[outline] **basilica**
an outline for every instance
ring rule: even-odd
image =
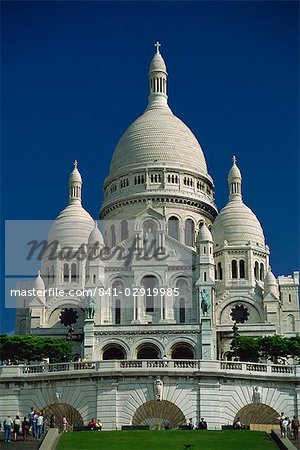
[[[271,252],[266,242],[262,226],[255,214],[244,202],[241,171],[235,156],[228,163],[228,187],[218,185],[218,189],[228,189],[228,203],[219,212],[214,198],[215,188],[212,176],[208,172],[204,153],[192,131],[173,113],[168,105],[166,65],[157,42],[156,51],[149,67],[149,95],[147,108],[127,129],[120,139],[113,153],[109,172],[103,184],[104,200],[100,210],[99,220],[95,221],[83,207],[82,178],[77,160],[69,177],[69,202],[53,223],[47,239],[48,245],[43,254],[40,273],[34,281],[26,284],[26,289],[35,288],[42,294],[27,298],[26,308],[17,309],[16,333],[68,338],[73,342],[74,358],[87,358],[91,361],[112,360],[233,360],[231,344],[236,328],[240,335],[252,336],[275,335],[293,336],[300,332],[300,316],[298,294],[299,272],[276,278],[270,267]],[[56,251],[63,255],[66,248],[75,250],[72,257],[49,258],[56,242]]]

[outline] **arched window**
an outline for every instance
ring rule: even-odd
[[[158,288],[158,282],[156,278],[156,277],[149,275],[151,276],[145,276],[142,281],[142,284],[145,289],[145,305],[146,313],[153,312],[154,312],[155,304],[155,298],[159,298],[155,295],[155,291],[153,292],[154,288]]]
[[[239,263],[239,274],[240,278],[245,278],[245,262],[244,260],[240,260]]]
[[[129,235],[128,228],[128,222],[126,220],[122,220],[121,223],[121,241],[125,240],[127,239]]]
[[[69,266],[66,262],[64,265],[63,274],[63,278],[64,282],[68,282],[69,280]]]
[[[177,217],[173,216],[169,218],[168,223],[168,234],[172,237],[177,240],[179,240],[179,221]]]
[[[193,246],[194,244],[194,223],[192,219],[187,219],[185,222],[185,244],[189,246]]]
[[[179,309],[179,322],[181,323],[185,323],[186,312],[185,309],[185,300],[184,298],[180,298]]]
[[[259,278],[259,265],[257,261],[255,262],[254,271],[254,275],[256,280],[260,279]]]
[[[218,271],[218,279],[221,280],[223,279],[223,274],[221,261],[220,263],[219,261],[217,266],[218,268],[217,273]]]
[[[111,225],[110,229],[111,239],[111,247],[114,247],[116,244],[116,240],[115,225]]]
[[[71,280],[72,282],[76,282],[78,281],[77,278],[77,271],[76,264],[74,263],[72,263],[71,268]]]
[[[115,324],[120,324],[121,322],[121,303],[119,299],[117,299],[115,303]]]
[[[295,332],[295,319],[293,315],[288,315],[287,318],[287,331],[293,332],[294,330]]]
[[[262,262],[260,265],[260,280],[263,281],[264,279],[264,265]]]
[[[236,279],[237,277],[237,262],[236,260],[232,260],[231,265],[232,279]]]

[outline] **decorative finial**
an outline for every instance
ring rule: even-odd
[[[38,270],[38,277],[41,277],[41,272],[42,271]]]
[[[233,156],[232,158],[233,164],[236,164],[236,156]]]
[[[74,162],[74,169],[77,169],[78,165],[78,161],[76,159]]]
[[[156,54],[160,54],[159,47],[160,49],[161,44],[157,41],[154,45],[156,48]]]

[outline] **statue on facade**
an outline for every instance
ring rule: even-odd
[[[156,400],[158,401],[162,401],[163,387],[163,382],[158,377],[155,382],[155,388]]]
[[[253,388],[253,395],[252,397],[253,403],[260,403],[261,401],[261,393],[258,386],[255,386],[257,387]]]
[[[88,319],[93,319],[95,314],[96,304],[95,298],[91,296],[90,295],[88,302],[86,310],[86,315]]]
[[[204,290],[202,291],[201,292],[201,306],[202,314],[205,316],[209,314],[210,305],[210,301],[209,294]]]
[[[152,256],[155,249],[156,242],[156,238],[151,227],[149,227],[145,233],[144,236],[144,250],[146,255],[151,256]]]

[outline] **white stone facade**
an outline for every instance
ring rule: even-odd
[[[145,112],[129,127],[121,138],[114,153],[109,174],[104,182],[104,200],[100,213],[100,231],[81,204],[82,179],[76,163],[69,179],[69,204],[59,215],[49,233],[48,241],[58,240],[58,252],[66,246],[92,252],[102,250],[106,245],[112,249],[112,256],[106,260],[79,258],[49,260],[49,251],[45,252],[39,276],[32,286],[62,289],[65,295],[59,298],[54,294],[47,295],[45,299],[35,299],[28,309],[17,309],[16,332],[61,337],[65,337],[67,329],[59,322],[63,308],[76,308],[78,317],[74,327],[74,354],[88,356],[90,361],[160,359],[165,355],[169,360],[222,360],[231,358],[232,326],[236,321],[240,334],[254,336],[273,334],[293,336],[300,332],[300,316],[298,295],[299,273],[294,271],[293,276],[275,278],[270,269],[270,250],[266,244],[262,227],[255,215],[242,201],[242,176],[234,158],[228,177],[229,203],[218,213],[214,198],[214,183],[208,172],[203,152],[196,138],[185,124],[172,113],[167,102],[167,74],[165,64],[159,51],[151,62],[149,76],[149,103]],[[238,387],[230,379],[202,378],[193,374],[185,376],[169,373],[163,382],[167,400],[176,404],[186,417],[206,416],[213,428],[232,421],[237,410],[251,400],[252,381],[240,378]],[[151,398],[149,383],[153,388],[153,379],[147,381],[143,372],[140,379],[130,377],[120,381],[105,379],[104,384],[93,382],[88,389],[91,401],[81,417],[104,416],[102,395],[115,405],[111,407],[113,417],[108,421],[128,424],[134,415],[133,410]],[[277,389],[271,379],[263,382],[262,397],[266,404],[275,409],[293,412],[297,406],[293,389],[284,380]],[[71,296],[71,290],[95,288],[95,310],[90,318],[84,296]],[[23,392],[14,398],[22,412],[29,401]],[[154,241],[152,252],[156,252],[156,258],[145,259],[145,246]],[[65,402],[77,392],[76,388],[67,390]],[[131,395],[133,399],[129,411],[125,398]],[[42,405],[51,400],[37,398],[37,402]],[[131,257],[128,265],[123,262],[129,253]],[[149,289],[151,296],[144,295],[142,289]],[[159,295],[154,296],[153,289],[161,289]],[[231,404],[230,410],[225,406],[229,400]],[[209,405],[215,404],[214,414]]]

